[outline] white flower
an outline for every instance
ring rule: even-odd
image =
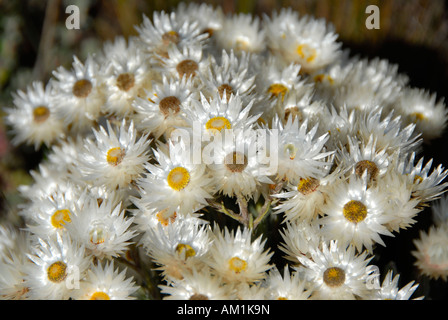
[[[62,118],[67,126],[69,125],[76,131],[88,129],[99,118],[102,106],[105,100],[104,93],[99,73],[99,65],[94,60],[90,55],[83,64],[75,55],[71,70],[67,70],[61,66],[53,72],[55,79],[52,79],[54,100],[55,107],[58,117]]]
[[[429,141],[441,136],[447,126],[448,113],[443,99],[436,100],[437,98],[435,93],[432,94],[424,89],[412,88],[406,87],[408,88],[403,89],[402,94],[398,97],[395,105],[394,106],[399,113],[407,123],[415,123],[417,131],[422,133],[422,136],[425,141]]]
[[[277,179],[284,179],[293,183],[298,183],[299,179],[311,177],[318,178],[327,172],[329,164],[326,158],[334,152],[325,152],[325,142],[329,139],[329,135],[325,134],[317,138],[315,136],[318,128],[317,125],[312,128],[308,132],[308,122],[306,119],[303,123],[299,124],[299,119],[290,117],[284,126],[281,120],[277,117],[273,120],[272,129],[278,130],[279,139],[278,146],[278,166]]]
[[[74,299],[79,300],[131,300],[135,298],[131,295],[139,288],[134,283],[132,278],[126,278],[126,268],[120,272],[118,268],[114,270],[114,262],[105,261],[104,266],[100,263],[95,265],[91,264],[86,275],[86,279],[81,282],[79,289],[75,291]]]
[[[76,286],[75,281],[82,278],[90,263],[89,257],[85,254],[85,249],[76,242],[71,240],[69,236],[66,234],[62,236],[58,235],[56,241],[49,239],[46,240],[38,239],[38,245],[33,248],[33,252],[27,256],[33,263],[27,266],[26,271],[25,282],[26,286],[29,290],[29,298],[35,300],[56,300],[67,299],[71,297]]]
[[[213,135],[218,132],[222,133],[227,129],[243,129],[252,127],[252,126],[258,118],[257,116],[250,115],[250,111],[253,105],[253,100],[245,106],[239,95],[230,95],[230,98],[223,97],[221,98],[217,93],[210,101],[201,93],[200,101],[196,99],[192,101],[191,109],[187,110],[186,115],[186,119],[190,127],[194,129],[200,129],[204,134],[203,140],[210,140]],[[195,127],[199,124],[199,128]]]
[[[184,156],[186,152],[178,152],[171,140],[169,143],[169,150],[164,150],[163,146],[153,151],[155,159],[158,163],[146,163],[147,174],[136,182],[139,188],[139,194],[142,201],[147,201],[146,208],[155,209],[157,212],[167,210],[170,212],[175,212],[180,215],[185,215],[193,213],[208,205],[207,200],[212,198],[212,189],[213,181],[209,176],[204,163],[197,164],[193,163],[190,159]],[[181,149],[184,151],[191,147],[180,143]]]
[[[202,82],[204,86],[201,91],[204,95],[212,99],[216,96],[217,92],[222,99],[225,92],[227,100],[230,99],[231,94],[238,95],[245,104],[249,103],[254,94],[255,88],[255,75],[250,70],[249,66],[253,60],[251,55],[244,52],[239,56],[235,55],[232,49],[229,54],[226,50],[223,49],[219,60],[211,64],[208,72],[202,74]]]
[[[232,286],[222,284],[221,278],[213,274],[208,268],[204,268],[199,271],[194,268],[191,272],[183,272],[183,279],[172,279],[169,283],[169,285],[160,285],[161,293],[167,295],[163,298],[166,300],[235,300],[235,291]]]
[[[310,257],[310,253],[313,248],[319,247],[321,242],[323,241],[322,236],[319,231],[319,226],[317,223],[304,221],[295,220],[291,222],[286,220],[284,228],[279,231],[283,241],[280,242],[279,249],[287,255],[283,257],[297,265],[300,264],[298,257],[302,255]]]
[[[128,116],[134,112],[132,104],[136,96],[142,93],[144,89],[148,87],[147,83],[151,75],[150,67],[142,53],[137,46],[136,41],[130,41],[127,45],[125,38],[117,38],[115,41],[119,43],[124,42],[124,52],[117,52],[107,53],[111,56],[107,61],[106,59],[103,73],[105,93],[106,99],[104,109],[106,113],[114,114],[120,116]]]
[[[327,240],[337,240],[342,245],[346,245],[353,244],[360,252],[365,246],[371,253],[373,243],[385,244],[379,235],[394,236],[387,228],[387,224],[393,219],[392,215],[385,211],[386,207],[386,196],[380,186],[373,187],[368,187],[368,183],[367,172],[365,171],[361,178],[353,174],[348,180],[342,180],[332,186],[333,190],[328,193],[328,197],[325,204],[322,209],[325,216],[319,219],[319,223],[322,227],[321,231]]]
[[[366,114],[358,112],[356,115],[355,125],[356,123],[357,136],[366,144],[372,136],[376,142],[377,149],[385,149],[388,154],[398,153],[402,155],[413,151],[417,151],[422,141],[418,132],[415,132],[415,124],[409,124],[403,128],[402,116],[394,116],[394,111],[389,112],[384,118],[383,115],[383,108],[379,107],[376,107]]]
[[[213,149],[213,155],[208,155],[211,160],[208,166],[213,177],[217,188],[223,194],[230,197],[234,196],[239,197],[253,198],[257,200],[260,193],[260,189],[263,184],[273,184],[272,180],[268,177],[270,174],[269,169],[266,165],[267,161],[263,150],[263,146],[258,140],[257,131],[249,129],[247,130],[225,130],[224,134],[213,141],[215,145]],[[206,157],[207,153],[206,147],[203,151],[203,156]]]
[[[66,224],[70,223],[73,215],[80,211],[86,199],[86,194],[80,194],[76,192],[65,192],[61,191],[55,191],[47,197],[42,199],[33,201],[31,205],[21,212],[26,217],[27,223],[27,229],[32,233],[41,238],[56,236],[56,233],[64,233],[66,230]]]
[[[214,228],[215,238],[210,252],[211,254],[209,264],[216,274],[222,277],[225,283],[238,283],[242,282],[255,283],[265,278],[265,272],[271,268],[269,261],[274,252],[264,251],[264,247],[266,240],[262,240],[261,236],[252,242],[252,230],[245,228],[239,228],[235,231],[230,231],[226,226],[222,232],[217,225]]]
[[[413,240],[416,250],[412,251],[412,255],[416,258],[415,264],[418,268],[421,274],[427,276],[432,279],[441,279],[445,282],[448,278],[448,248],[446,244],[448,241],[448,227],[446,223],[439,226],[431,226],[427,232],[420,231],[420,238]]]
[[[137,113],[134,117],[137,127],[142,131],[150,133],[156,139],[163,135],[168,136],[174,128],[188,125],[184,118],[185,112],[190,108],[191,100],[195,98],[195,93],[190,80],[185,78],[179,79],[168,78],[164,75],[161,83],[157,82],[153,83],[152,90],[148,92],[147,96],[142,98],[138,97],[134,102],[134,108]]]
[[[233,49],[236,53],[244,51],[255,53],[260,53],[264,51],[266,46],[264,41],[265,37],[264,32],[261,28],[261,22],[259,18],[249,14],[239,13],[234,15],[228,16],[224,19],[222,28],[216,32],[216,41],[218,46],[226,50],[230,50]]]
[[[295,22],[294,16],[288,14],[287,21],[292,22],[287,26],[283,23],[280,27],[275,24],[279,24],[279,19],[283,19],[285,13],[279,12],[270,22],[267,27],[271,29],[268,33],[271,46],[278,55],[288,64],[293,62],[298,63],[302,66],[302,70],[307,73],[310,73],[323,68],[335,61],[339,57],[341,43],[335,42],[338,36],[334,31],[333,25],[326,23],[324,19],[317,20],[308,16],[299,17]]]
[[[284,213],[284,220],[292,221],[297,220],[310,222],[319,215],[322,214],[322,206],[323,206],[327,196],[328,190],[338,177],[339,173],[337,169],[335,171],[319,178],[307,177],[309,178],[300,178],[298,183],[295,185],[289,184],[285,187],[290,191],[283,192],[273,195],[273,197],[281,199],[278,205],[274,208],[276,213],[279,214]]]
[[[24,142],[34,146],[36,150],[43,144],[50,146],[56,139],[65,136],[65,127],[62,121],[56,114],[56,106],[52,92],[51,82],[44,86],[43,82],[34,82],[27,88],[26,92],[20,90],[16,93],[13,93],[13,102],[15,107],[6,109],[7,115],[4,120],[12,126],[13,135],[11,142],[16,145]]]
[[[367,171],[367,177],[369,181],[369,184],[380,179],[386,173],[392,157],[391,155],[387,154],[385,149],[378,148],[375,139],[372,135],[367,142],[360,141],[355,138],[348,137],[348,141],[349,143],[347,147],[343,149],[339,149],[335,157],[338,165],[348,170],[346,172],[348,176],[355,174],[360,177]]]
[[[195,85],[200,86],[200,76],[206,73],[210,64],[210,59],[205,54],[203,46],[191,44],[180,49],[177,46],[170,44],[167,49],[168,53],[168,57],[164,58],[161,58],[161,62],[160,66],[157,66],[157,70],[166,75],[177,79],[186,78],[191,78]]]
[[[165,226],[159,224],[153,228],[148,228],[141,241],[148,254],[159,267],[158,270],[162,271],[163,276],[169,279],[181,279],[195,268],[201,268],[204,264],[205,259],[208,254],[212,244],[213,238],[208,224],[203,220],[196,218],[181,218]]]
[[[338,241],[331,241],[328,243],[323,243],[321,248],[313,248],[311,251],[311,258],[303,256],[298,257],[303,266],[306,278],[311,284],[313,289],[313,293],[311,299],[351,300],[359,297],[362,298],[366,296],[368,292],[365,282],[368,274],[366,269],[367,265],[373,257],[368,258],[366,251],[360,254],[356,254],[355,247],[351,245],[347,247],[338,245]]]
[[[387,272],[387,273],[379,289],[374,291],[372,299],[379,300],[409,300],[410,298],[416,290],[419,284],[414,285],[414,281],[412,281],[405,286],[400,289],[398,285],[400,275],[398,274],[393,277],[393,271],[391,270]],[[420,300],[425,297],[418,297],[413,300]]]
[[[92,130],[96,139],[87,138],[85,141],[85,147],[82,154],[79,155],[79,160],[78,164],[82,179],[98,186],[104,185],[111,189],[118,187],[126,187],[132,182],[138,179],[144,170],[144,165],[149,159],[149,145],[150,141],[146,135],[140,137],[132,121],[128,126],[124,120],[118,127],[113,127],[108,120],[107,125],[107,130],[102,126],[97,130]]]
[[[220,7],[216,7],[216,8],[209,4],[205,3],[200,4],[191,2],[192,3],[188,3],[180,2],[176,9],[176,14],[177,18],[181,21],[194,21],[198,23],[198,27],[201,33],[206,33],[209,37],[213,37],[214,33],[222,28],[224,19],[224,13]]]
[[[267,288],[266,296],[265,298],[269,300],[308,300],[311,295],[311,290],[306,290],[306,280],[301,278],[299,271],[293,271],[291,275],[288,266],[284,266],[284,275],[282,276],[277,268],[274,268],[269,271],[267,278],[263,281],[263,285]]]
[[[95,255],[98,259],[115,257],[123,253],[131,243],[130,241],[135,235],[135,231],[130,228],[133,221],[133,217],[125,218],[125,213],[120,204],[113,208],[111,203],[106,199],[99,204],[96,198],[86,199],[86,203],[80,211],[72,215],[70,223],[65,225],[72,238],[82,244],[90,254]]]
[[[205,34],[203,34],[197,21],[180,16],[175,12],[167,13],[163,11],[157,12],[156,10],[153,14],[153,22],[145,15],[143,15],[143,24],[135,27],[139,35],[139,39],[143,42],[143,46],[150,55],[155,55],[168,56],[167,49],[170,45],[174,45],[181,49],[190,45],[200,45],[209,37]]]

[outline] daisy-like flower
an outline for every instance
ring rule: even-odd
[[[105,127],[101,126],[98,130],[93,129],[95,139],[87,138],[85,141],[85,147],[82,154],[79,155],[79,159],[78,166],[84,180],[99,186],[104,185],[111,189],[118,187],[126,187],[132,182],[138,179],[144,170],[144,165],[149,159],[149,145],[150,141],[146,135],[139,136],[133,122],[127,125],[125,120],[121,124],[118,128],[113,128],[109,121],[107,123],[107,132]]]
[[[143,43],[146,50],[150,55],[156,55],[166,57],[171,56],[167,49],[171,44],[177,47],[181,50],[187,46],[192,45],[201,45],[208,37],[208,35],[203,33],[199,26],[198,22],[192,19],[190,20],[180,16],[175,12],[167,13],[163,11],[158,12],[156,10],[153,14],[152,22],[147,16],[143,15],[143,24],[135,27],[139,34],[139,38]]]
[[[394,105],[397,111],[402,115],[406,123],[415,123],[417,131],[422,133],[423,141],[429,141],[441,136],[446,127],[448,118],[448,112],[442,98],[437,101],[436,93],[431,94],[431,93],[422,89],[408,87],[404,89]]]
[[[317,20],[308,16],[299,17],[296,21],[289,13],[289,19],[285,20],[293,22],[287,26],[283,22],[279,27],[279,20],[286,14],[281,12],[272,19],[266,28],[272,28],[268,33],[269,37],[269,42],[275,53],[288,64],[293,62],[298,63],[302,66],[302,71],[306,73],[312,73],[327,66],[333,62],[339,57],[341,44],[336,41],[338,36],[334,31],[333,25],[326,23],[324,19]]]
[[[223,140],[217,137],[223,138],[226,131],[231,130],[235,132],[239,130],[244,130],[248,128],[252,128],[260,115],[250,115],[254,100],[251,100],[248,105],[243,105],[243,102],[239,96],[231,94],[229,98],[225,96],[221,98],[217,93],[209,101],[201,91],[200,96],[200,100],[193,100],[190,109],[186,111],[186,119],[188,127],[192,129],[193,140],[199,133],[203,142],[210,141]]]
[[[415,217],[424,209],[420,205],[420,199],[413,196],[413,183],[404,175],[392,168],[379,182],[383,187],[382,187],[386,196],[386,212],[393,213],[392,220],[387,223],[387,227],[391,232],[396,231],[398,232],[401,229],[406,229],[416,223]]]
[[[13,102],[15,107],[6,109],[7,115],[4,120],[12,126],[12,131],[14,135],[11,142],[16,145],[24,142],[34,146],[36,150],[43,144],[50,146],[56,139],[65,136],[65,127],[62,120],[56,115],[56,107],[52,93],[52,87],[51,82],[44,86],[43,82],[34,82],[27,88],[26,92],[20,90],[16,93],[13,93]]]
[[[142,93],[147,86],[146,84],[150,78],[151,74],[150,67],[145,58],[137,46],[136,42],[130,40],[127,44],[124,38],[119,37],[115,41],[119,47],[123,46],[123,41],[125,49],[122,53],[120,50],[111,50],[112,53],[107,54],[112,56],[108,59],[104,68],[104,79],[106,100],[104,108],[107,113],[123,116],[128,116],[134,112],[132,104],[136,96]]]
[[[27,256],[31,248],[31,242],[30,235],[24,231],[17,231],[11,227],[4,225],[0,226],[0,250],[1,254],[0,263],[0,300],[23,300],[29,298],[28,294],[29,290],[25,284],[26,267],[31,263]]]
[[[336,157],[336,161],[341,167],[349,169],[346,172],[348,176],[355,174],[360,178],[367,170],[367,177],[370,183],[378,180],[386,173],[391,160],[391,155],[387,154],[385,149],[381,149],[377,148],[375,137],[371,136],[367,143],[360,141],[355,138],[348,137],[348,144],[347,149],[339,149],[335,156]]]
[[[274,252],[264,251],[264,247],[266,240],[262,240],[261,236],[252,242],[252,233],[250,229],[246,228],[239,228],[235,231],[230,231],[226,226],[222,232],[217,225],[214,228],[215,237],[212,248],[210,250],[211,255],[208,264],[214,271],[218,275],[222,277],[225,283],[238,283],[242,282],[255,283],[265,278],[267,270],[271,268],[269,261]]]
[[[239,56],[234,54],[232,49],[229,54],[226,50],[223,50],[219,61],[211,64],[208,72],[203,75],[202,83],[205,85],[201,90],[204,94],[204,95],[212,99],[218,94],[221,99],[225,96],[229,101],[231,94],[237,95],[242,99],[243,103],[249,103],[253,95],[255,88],[255,75],[248,69],[251,61],[251,55],[243,53]]]
[[[301,277],[299,271],[293,271],[291,275],[288,266],[285,266],[284,269],[283,276],[276,267],[270,270],[267,277],[263,282],[263,286],[267,287],[267,294],[265,298],[268,300],[308,300],[312,293],[312,290],[307,290],[306,286],[307,286],[306,280]]]
[[[336,150],[341,146],[348,145],[348,137],[356,136],[356,131],[354,131],[356,124],[358,120],[355,110],[348,110],[344,105],[340,108],[336,108],[332,105],[331,108],[325,108],[320,116],[320,123],[324,123],[325,127],[321,125],[318,133],[322,135],[325,134],[329,134],[329,138],[326,144],[329,150]]]
[[[387,272],[387,273],[379,289],[374,291],[373,295],[370,299],[381,300],[409,300],[416,290],[419,285],[412,281],[405,286],[401,288],[398,287],[398,284],[400,276],[399,274],[393,276],[393,271],[391,270]],[[425,297],[418,297],[412,300],[421,300]]]
[[[94,255],[99,259],[116,257],[124,252],[131,243],[131,239],[135,236],[135,231],[130,228],[133,221],[133,217],[125,217],[125,213],[120,204],[113,208],[111,202],[104,200],[99,205],[97,199],[92,198],[86,200],[84,207],[78,212],[71,216],[71,222],[65,226],[72,238],[82,244],[86,249],[88,253]]]
[[[260,187],[264,184],[273,184],[272,180],[268,177],[270,174],[268,166],[266,167],[267,160],[262,149],[262,145],[258,139],[256,131],[250,129],[245,130],[224,131],[222,144],[217,144],[213,151],[213,155],[209,157],[213,159],[209,165],[210,171],[213,177],[218,190],[227,196],[232,196],[258,199],[260,192]],[[204,159],[207,154],[205,147],[203,153]]]
[[[102,106],[105,100],[103,85],[99,76],[99,65],[90,54],[83,64],[75,55],[71,70],[68,70],[61,66],[53,72],[55,79],[52,79],[54,103],[58,117],[64,120],[65,124],[71,126],[75,131],[88,129],[99,118]]]
[[[319,219],[319,223],[322,227],[321,231],[327,240],[337,240],[342,245],[347,245],[352,244],[360,251],[365,247],[372,253],[373,244],[378,243],[385,246],[385,244],[379,235],[394,236],[387,228],[387,224],[393,219],[392,214],[385,211],[386,207],[386,196],[380,186],[375,186],[368,187],[369,181],[365,170],[364,174],[360,177],[353,175],[333,185],[333,190],[328,193],[328,197],[325,204],[322,209],[325,216]]]
[[[321,242],[323,241],[321,233],[319,231],[319,225],[313,221],[310,222],[295,220],[291,222],[286,220],[284,228],[279,232],[283,240],[279,245],[279,249],[286,254],[284,258],[296,265],[301,264],[297,257],[304,255],[310,257],[310,249],[319,247]]]
[[[213,274],[208,268],[204,268],[199,271],[194,268],[191,272],[185,272],[182,279],[173,279],[169,283],[169,285],[160,285],[161,293],[167,295],[163,298],[166,300],[234,300],[236,296],[235,291],[231,285],[223,285],[221,278]]]
[[[273,57],[271,55],[262,65],[259,73],[256,79],[256,88],[261,93],[265,93],[268,98],[279,98],[283,102],[285,95],[295,87],[305,86],[305,82],[301,78],[299,74],[301,66],[297,64],[292,63],[286,66],[286,67]]]
[[[274,209],[277,214],[284,213],[284,220],[291,221],[297,220],[310,222],[320,214],[322,214],[322,207],[326,199],[329,188],[331,189],[331,185],[338,179],[339,170],[335,170],[335,171],[319,178],[307,177],[309,178],[300,178],[298,184],[294,185],[290,183],[285,186],[288,191],[272,195],[276,198],[282,199]]]
[[[323,243],[321,248],[315,248],[311,249],[311,258],[303,256],[298,257],[303,266],[306,278],[312,285],[313,293],[310,299],[350,300],[360,298],[368,297],[368,290],[365,283],[368,275],[367,266],[372,257],[369,258],[367,252],[357,254],[355,247],[351,245],[347,247],[339,245],[337,241],[331,241],[328,243]]]
[[[191,100],[195,99],[195,94],[190,80],[184,77],[180,79],[169,79],[163,75],[162,83],[154,82],[153,87],[146,97],[137,97],[134,103],[134,108],[137,113],[134,118],[138,128],[144,132],[150,133],[156,139],[163,135],[168,136],[175,127],[186,127],[187,123],[184,118],[185,112],[190,106]]]
[[[329,139],[329,135],[325,134],[315,139],[315,137],[318,127],[317,125],[312,128],[308,132],[308,121],[306,120],[300,124],[298,118],[289,118],[284,126],[282,121],[276,116],[272,125],[272,129],[278,130],[279,139],[278,146],[278,165],[277,180],[283,179],[295,184],[298,183],[300,178],[319,178],[326,172],[329,165],[327,159],[333,152],[325,152],[325,142]]]
[[[199,4],[197,3],[185,3],[181,2],[176,9],[176,14],[177,18],[181,21],[194,21],[198,23],[198,27],[201,33],[204,33],[213,38],[213,36],[216,32],[222,28],[225,16],[221,8],[216,6],[216,8],[211,5],[204,3]]]
[[[429,160],[424,166],[424,157],[420,158],[416,164],[415,159],[416,154],[412,153],[409,157],[409,161],[403,161],[397,164],[397,170],[403,174],[406,175],[412,185],[413,198],[414,196],[420,200],[420,206],[424,206],[442,195],[445,191],[446,186],[448,186],[448,182],[443,182],[448,174],[448,169],[444,169],[440,163],[436,168],[432,168],[433,159]]]
[[[448,238],[448,228],[446,224],[438,226],[431,226],[427,232],[420,231],[420,238],[413,240],[416,250],[412,251],[412,255],[416,258],[415,265],[419,269],[420,273],[434,279],[441,279],[446,282],[448,278],[448,249],[446,245]]]
[[[168,279],[182,279],[195,268],[199,269],[203,267],[204,263],[212,244],[213,238],[208,223],[198,218],[180,218],[164,227],[160,223],[154,228],[148,228],[141,241],[148,254],[159,267],[164,277]]]
[[[233,50],[237,53],[244,51],[254,53],[261,53],[266,49],[265,38],[265,33],[261,26],[261,22],[260,19],[249,14],[240,13],[226,17],[223,22],[222,28],[216,32],[216,42],[220,48],[227,50]]]
[[[203,163],[195,164],[189,157],[185,157],[185,152],[179,152],[192,149],[188,144],[187,147],[183,141],[179,142],[180,149],[176,149],[171,141],[169,141],[169,150],[161,146],[153,151],[157,164],[146,163],[146,167],[148,173],[137,181],[140,199],[147,202],[146,207],[160,212],[164,210],[171,212],[175,212],[180,215],[185,215],[193,213],[208,205],[207,200],[212,198],[213,190],[213,181],[206,170],[206,165]]]
[[[415,131],[415,124],[409,124],[403,128],[402,116],[395,116],[393,111],[390,112],[383,118],[383,108],[377,107],[367,113],[356,113],[356,118],[355,123],[359,139],[365,143],[366,143],[373,137],[376,142],[376,147],[379,149],[385,149],[388,154],[391,155],[395,153],[404,154],[418,150],[423,140],[420,138],[420,134]]]
[[[200,86],[200,81],[201,75],[205,74],[209,68],[211,60],[206,56],[202,46],[198,45],[192,45],[186,46],[180,49],[174,45],[169,45],[167,49],[168,51],[168,58],[161,58],[160,66],[154,67],[162,73],[163,73],[177,79],[186,78],[191,78],[195,85]]]
[[[85,193],[80,195],[76,192],[66,192],[56,191],[47,197],[33,202],[22,214],[27,218],[27,229],[32,233],[41,238],[52,237],[57,233],[64,233],[66,230],[65,225],[71,222],[72,215],[78,212],[82,207],[87,196]]]
[[[120,272],[118,268],[114,270],[114,263],[107,261],[104,266],[100,263],[91,265],[87,272],[85,280],[82,281],[79,289],[75,291],[74,299],[79,300],[131,300],[135,298],[132,295],[138,288],[133,281],[132,277],[126,279],[126,268]]]
[[[86,255],[84,247],[79,245],[66,234],[62,236],[57,235],[56,240],[48,239],[46,240],[38,239],[38,246],[33,247],[33,252],[27,256],[33,263],[26,268],[25,284],[29,291],[29,297],[34,300],[64,300],[71,297],[76,286],[74,282],[82,278],[90,263],[89,257]]]
[[[445,195],[436,201],[435,201],[431,207],[431,209],[433,217],[433,221],[435,225],[440,225],[444,224],[448,222],[448,197],[445,193]]]

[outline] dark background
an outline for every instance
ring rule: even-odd
[[[11,92],[23,88],[32,80],[47,81],[54,69],[60,65],[70,66],[73,53],[84,59],[88,51],[97,51],[101,48],[103,41],[111,39],[118,35],[128,36],[136,33],[133,26],[142,22],[142,13],[151,17],[154,10],[168,10],[177,6],[179,1],[112,0],[94,1],[31,0],[14,1],[0,0],[0,107],[11,106]],[[284,7],[291,7],[301,13],[325,18],[334,24],[340,41],[355,54],[367,57],[381,57],[399,65],[399,71],[409,76],[411,86],[426,89],[437,94],[438,99],[448,97],[448,25],[447,14],[448,0],[379,0],[375,1],[351,0],[252,1],[216,1],[203,2],[221,6],[226,13],[243,12],[259,15]],[[387,248],[377,247],[374,262],[385,270],[392,268],[400,275],[400,287],[414,280],[421,285],[413,297],[424,295],[428,299],[440,300],[448,298],[448,287],[443,280],[434,281],[420,276],[413,265],[415,260],[410,251],[415,249],[412,240],[418,238],[420,230],[427,230],[432,223],[430,209],[421,212],[414,227],[402,231],[393,238],[384,238]],[[15,190],[18,185],[31,182],[28,171],[35,168],[44,155],[45,149],[37,151],[27,146],[11,147],[0,137],[0,189],[3,196],[0,205],[0,213],[3,217],[20,201]],[[442,164],[445,168],[448,164],[445,143],[448,137],[446,132],[443,137],[425,145],[424,151],[425,159],[434,159],[434,165]],[[74,4],[86,9],[81,10],[81,30],[67,30],[65,26],[65,6]],[[364,9],[371,4],[378,5],[381,13],[381,30],[368,30],[364,25],[367,15]],[[0,123],[0,136],[8,129]]]

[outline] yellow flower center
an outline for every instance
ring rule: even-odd
[[[334,84],[334,80],[331,76],[323,74],[319,74],[315,76],[314,79],[315,82],[323,83],[325,80],[329,82],[330,84]]]
[[[300,179],[299,184],[298,182],[297,190],[304,195],[307,195],[312,193],[317,190],[320,184],[318,180],[314,178],[310,177],[305,179],[301,178]]]
[[[106,157],[107,162],[111,165],[114,166],[116,166],[121,163],[125,155],[125,151],[121,148],[120,147],[116,147],[108,150]]]
[[[110,300],[110,296],[104,292],[100,291],[96,291],[98,292],[95,292],[91,295],[90,300]]]
[[[126,92],[127,91],[128,91],[134,86],[135,82],[135,76],[131,73],[122,73],[117,77],[116,84],[119,89]]]
[[[292,117],[292,120],[295,120],[296,116],[301,122],[303,120],[303,116],[301,111],[299,107],[295,106],[291,106],[293,107],[289,107],[285,108],[284,120],[287,121],[289,117]]]
[[[232,152],[225,157],[224,162],[227,169],[231,172],[235,173],[239,173],[241,172],[247,167],[248,163],[247,157],[243,154],[239,152]]]
[[[63,228],[64,226],[67,222],[71,222],[70,215],[71,214],[69,210],[67,209],[63,209],[55,211],[51,218],[51,224],[56,228]]]
[[[361,177],[367,169],[367,173],[370,178],[370,179],[374,179],[377,177],[378,173],[379,170],[377,166],[374,162],[367,160],[363,160],[356,163],[355,168],[355,172],[357,176]]]
[[[422,182],[423,180],[423,178],[421,176],[417,175],[415,175],[413,182],[414,184],[418,184]]]
[[[362,221],[366,218],[367,214],[367,208],[362,202],[355,200],[351,200],[344,205],[343,210],[343,214],[345,218],[349,221],[353,223],[358,223]]]
[[[280,297],[277,298],[277,300],[288,300],[288,298],[280,296]]]
[[[410,115],[414,118],[415,118],[416,121],[422,121],[427,119],[427,118],[423,113],[419,112],[415,112]]]
[[[326,269],[323,275],[323,280],[326,285],[332,287],[338,287],[345,283],[345,271],[338,267],[331,267],[327,269]]]
[[[180,62],[176,67],[176,69],[180,77],[186,76],[184,77],[188,78],[196,75],[196,71],[199,69],[198,65],[195,61],[188,59]]]
[[[238,257],[234,257],[229,260],[229,268],[236,273],[240,273],[246,269],[247,267],[247,263],[245,260],[241,259]]]
[[[176,251],[180,256],[185,255],[185,259],[189,258],[190,257],[195,256],[196,252],[195,251],[191,246],[187,244],[179,243],[176,247]]]
[[[163,225],[161,226],[166,226],[170,223],[172,223],[176,220],[177,214],[176,212],[170,213],[172,214],[167,214],[168,210],[169,209],[165,209],[161,211],[160,211],[156,214],[157,220]]]
[[[169,186],[173,189],[177,191],[179,191],[185,188],[188,184],[190,180],[190,175],[188,171],[188,170],[182,167],[176,167],[170,171],[167,177],[167,181]]]
[[[50,115],[50,111],[47,107],[43,106],[39,106],[33,109],[33,118],[35,123],[42,123],[46,121]]]
[[[279,83],[275,83],[271,85],[270,85],[267,91],[267,92],[271,94],[271,97],[278,97],[280,94],[283,102],[283,100],[285,95],[288,91],[289,89],[284,85]]]
[[[47,276],[49,280],[55,283],[59,283],[63,281],[66,277],[67,276],[66,272],[67,266],[64,262],[60,261],[58,261],[53,263],[48,267],[47,272]]]
[[[88,80],[86,79],[82,79],[77,81],[76,81],[72,89],[72,93],[78,98],[86,98],[90,93],[93,87],[92,83]]]
[[[219,116],[218,117],[210,118],[212,119],[208,120],[205,126],[207,130],[211,130],[213,132],[217,132],[222,130],[223,129],[231,129],[231,125],[230,121],[227,118]]]
[[[313,62],[317,56],[317,51],[313,48],[310,46],[306,44],[299,44],[296,49],[296,51],[300,58],[304,60],[309,63]]]

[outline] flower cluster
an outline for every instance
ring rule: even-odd
[[[19,187],[25,200],[19,212],[27,227],[19,231],[3,225],[0,236],[0,297],[10,299],[129,299],[138,298],[197,299],[410,299],[417,287],[413,282],[399,289],[398,276],[388,272],[382,280],[371,262],[377,246],[385,246],[384,237],[390,237],[414,224],[419,213],[445,191],[447,171],[420,156],[423,142],[442,136],[448,115],[444,103],[428,92],[410,86],[408,77],[386,60],[357,58],[344,51],[331,24],[287,9],[261,17],[245,14],[224,15],[220,8],[194,3],[180,6],[173,13],[156,12],[136,27],[138,36],[106,42],[103,51],[90,55],[83,61],[74,56],[71,68],[59,67],[48,83],[36,82],[16,94],[6,119],[14,134],[12,143],[49,147],[46,157],[32,173],[33,183]],[[425,244],[427,236],[416,246],[426,253],[416,255],[424,272],[447,278],[446,257]],[[446,243],[446,232],[436,231],[441,251]],[[269,240],[274,232],[281,238],[280,244]],[[273,258],[278,248],[285,256]],[[428,262],[428,254],[439,262]],[[272,225],[279,229],[267,232]]]

